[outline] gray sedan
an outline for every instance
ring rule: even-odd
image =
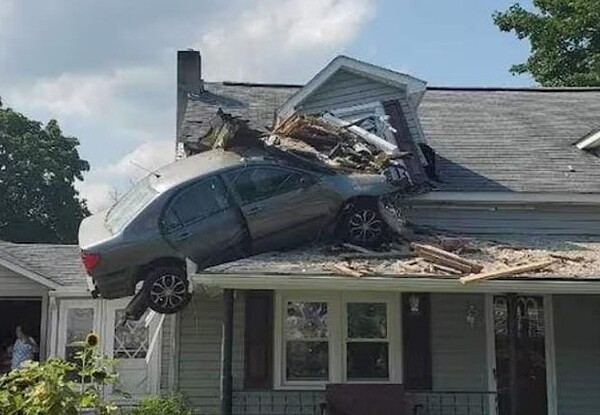
[[[201,269],[267,251],[290,248],[335,234],[354,243],[365,245],[376,243],[383,235],[386,226],[379,209],[380,197],[398,190],[397,183],[393,185],[382,175],[347,175],[264,157],[242,157],[235,153],[219,150],[212,150],[171,164],[149,175],[138,183],[108,211],[87,217],[80,225],[79,240],[84,264],[93,281],[96,294],[108,299],[133,295],[140,282],[141,288],[135,298],[137,309],[144,310],[147,306],[160,313],[176,313],[189,303],[189,284],[186,273],[186,259],[192,261]]]

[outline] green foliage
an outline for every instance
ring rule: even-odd
[[[194,412],[182,395],[176,394],[177,395],[161,396],[150,396],[145,398],[141,401],[139,406],[132,410],[128,415],[193,415]]]
[[[0,413],[4,415],[77,415],[81,409],[93,409],[97,415],[104,415],[116,412],[117,407],[104,401],[103,396],[105,387],[116,381],[113,362],[99,355],[94,348],[86,345],[77,354],[74,363],[54,358],[42,363],[36,362],[29,362],[22,368],[14,370],[0,378]]]
[[[507,11],[494,13],[494,22],[502,31],[515,33],[519,39],[528,39],[531,45],[531,54],[525,63],[514,65],[510,71],[516,74],[530,73],[542,86],[600,86],[600,0],[533,0],[536,10],[530,11],[517,4],[510,7]]]
[[[71,243],[76,241],[78,225],[83,218],[89,214],[85,202],[79,199],[78,194],[74,187],[74,180],[83,180],[82,173],[90,169],[88,163],[80,158],[77,149],[79,142],[75,137],[65,137],[54,119],[44,125],[8,108],[2,108],[0,103],[0,196],[0,239],[19,242]]]

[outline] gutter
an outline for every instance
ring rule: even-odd
[[[600,277],[588,278],[550,277],[545,279],[537,278],[517,278],[482,281],[474,284],[463,285],[455,278],[409,277],[400,277],[388,276],[356,278],[334,275],[294,274],[263,274],[235,273],[220,274],[216,273],[201,273],[190,276],[193,283],[208,288],[229,289],[310,290],[385,291],[474,293],[492,293],[525,292],[533,294],[600,294]]]

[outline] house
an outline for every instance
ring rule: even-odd
[[[173,317],[161,317],[150,315],[147,319],[127,322],[122,326],[118,324],[128,300],[113,300],[91,299],[86,280],[86,274],[81,261],[79,248],[73,245],[17,244],[0,242],[0,341],[3,347],[14,341],[14,332],[17,325],[21,325],[39,344],[39,358],[43,360],[51,355],[70,359],[79,348],[72,343],[80,341],[90,332],[99,333],[101,340],[101,352],[105,355],[119,359],[120,388],[136,397],[159,393],[168,383],[168,366],[173,363],[169,360],[173,336],[171,332]],[[10,370],[10,362],[0,362],[2,372]]]
[[[576,415],[597,414],[600,407],[600,257],[600,157],[600,89],[431,88],[420,79],[345,57],[336,58],[305,85],[258,84],[202,81],[199,52],[178,52],[177,117],[177,150],[179,158],[197,150],[197,142],[209,130],[209,122],[218,110],[247,121],[249,128],[265,132],[292,113],[319,115],[325,111],[350,122],[373,116],[386,119],[394,129],[390,141],[413,155],[407,161],[414,176],[432,183],[434,190],[402,199],[402,213],[415,230],[425,231],[441,245],[459,245],[463,255],[494,269],[551,257],[558,262],[539,272],[464,284],[452,273],[434,272],[418,261],[383,258],[356,261],[368,269],[354,278],[332,270],[331,264],[343,256],[317,247],[258,256],[207,269],[192,276],[195,290],[191,304],[179,314],[168,316],[149,314],[137,322],[116,325],[128,300],[91,299],[77,247],[0,243],[0,309],[5,328],[26,317],[41,345],[41,357],[72,355],[72,341],[93,330],[100,333],[102,352],[119,360],[122,388],[138,396],[180,390],[204,414],[319,414],[337,386],[351,386],[357,407],[364,391],[373,396],[405,394],[407,408],[386,408],[396,413],[427,414],[521,414]]]
[[[202,81],[200,54],[189,50],[178,54],[177,147],[179,157],[192,153],[217,110],[247,120],[249,127],[265,132],[292,113],[319,115],[326,111],[351,122],[372,115],[389,117],[398,147],[413,153],[413,171],[424,170],[434,185],[435,190],[403,200],[403,212],[413,227],[453,235],[468,235],[486,247],[482,259],[515,264],[537,256],[561,258],[557,264],[544,272],[461,285],[456,277],[405,270],[400,272],[385,261],[370,261],[376,273],[355,279],[332,271],[322,253],[309,250],[259,256],[206,270],[193,276],[197,288],[191,305],[177,316],[173,386],[187,394],[203,413],[319,414],[327,395],[326,384],[403,384],[412,414],[597,414],[600,406],[600,323],[600,274],[597,243],[600,232],[600,159],[595,152],[600,145],[600,88],[435,88],[416,78],[346,57],[337,57],[305,85],[258,84]],[[506,241],[490,247],[490,241]]]

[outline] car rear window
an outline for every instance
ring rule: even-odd
[[[106,217],[106,227],[113,233],[120,231],[134,216],[154,198],[158,193],[152,186],[150,182],[152,176],[148,176],[141,180],[122,197],[109,211]]]

